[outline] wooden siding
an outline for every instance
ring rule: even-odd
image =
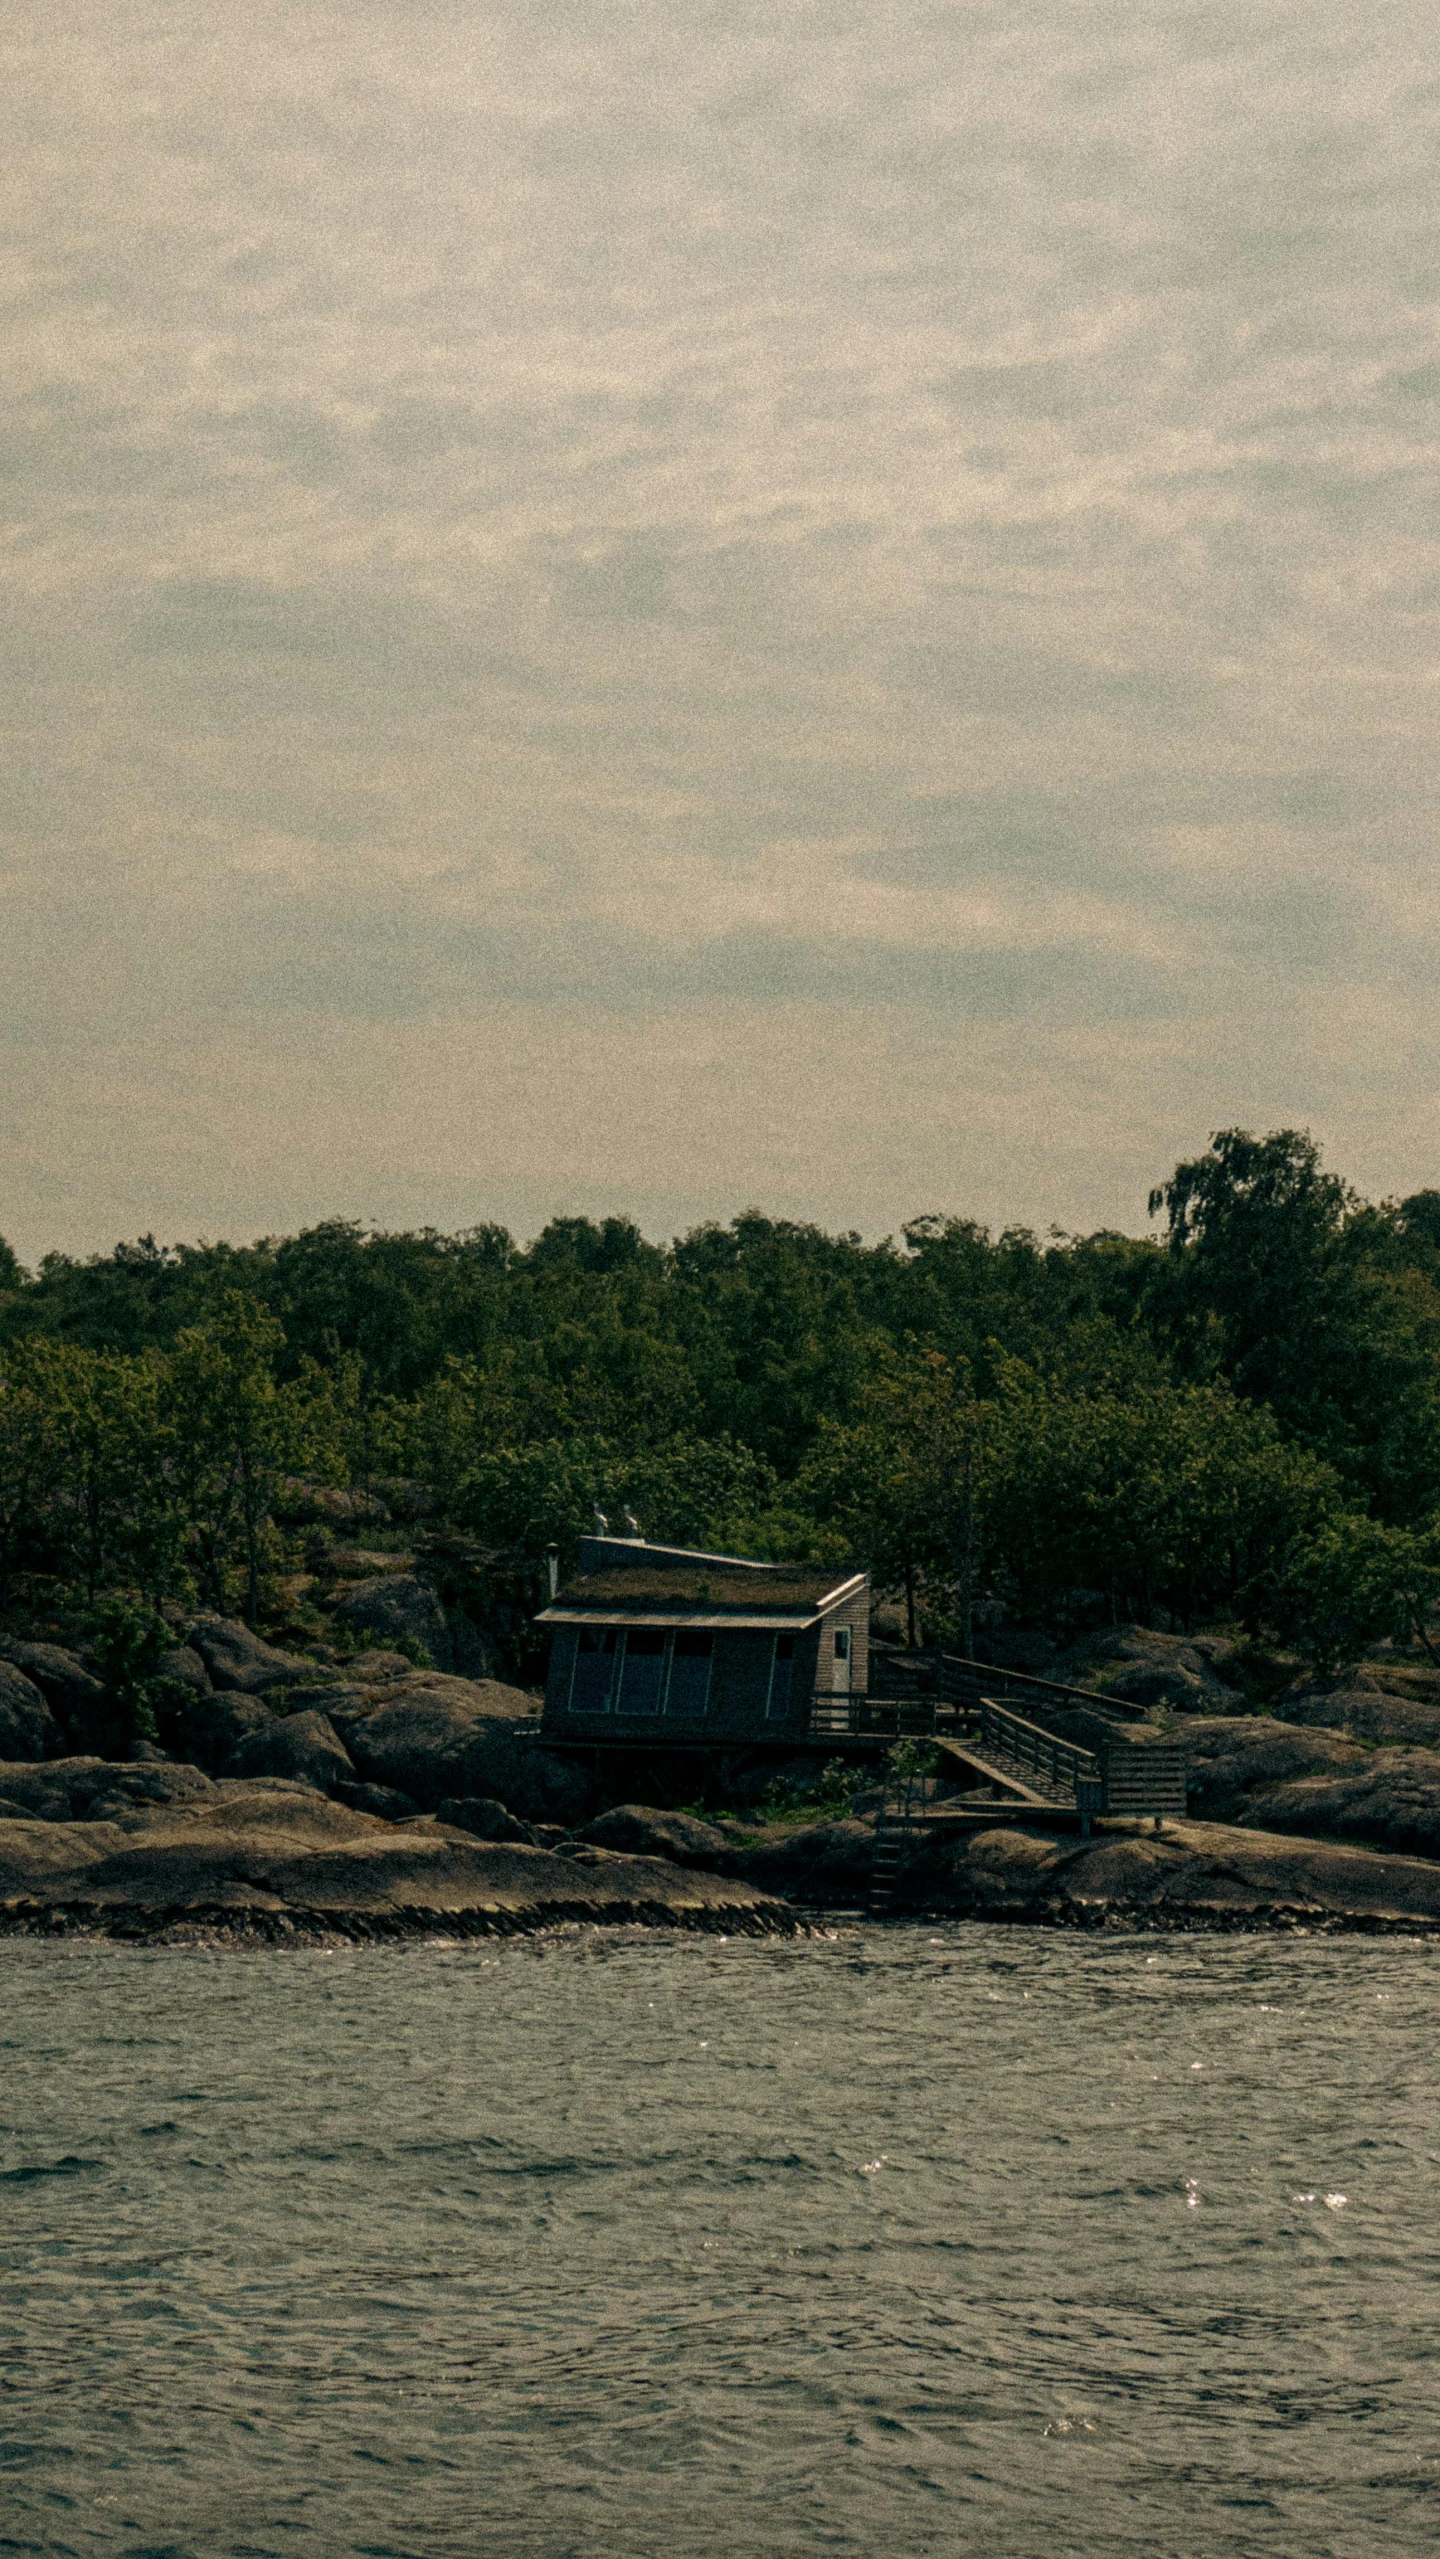
[[[545,1724],[555,1735],[630,1741],[671,1737],[770,1740],[798,1739],[806,1735],[815,1694],[828,1695],[834,1685],[834,1626],[847,1624],[852,1632],[852,1693],[863,1694],[868,1670],[868,1594],[865,1590],[814,1626],[795,1631],[789,1693],[782,1712],[769,1713],[776,1635],[790,1630],[723,1629],[716,1632],[706,1708],[698,1714],[672,1712],[668,1694],[661,1712],[640,1717],[616,1710],[614,1699],[605,1711],[572,1711],[571,1690],[579,1637],[577,1628],[562,1625],[555,1628],[546,1687]]]

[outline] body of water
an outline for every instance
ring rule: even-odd
[[[1440,2528],[1435,1952],[1401,1941],[1121,1937],[929,1925],[779,1942],[577,1932],[501,1945],[287,1953],[0,1945],[0,2552],[130,2559],[660,2559],[971,2553],[989,2559],[1359,2559],[1432,2551]]]

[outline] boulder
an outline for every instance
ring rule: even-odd
[[[0,1759],[11,1761],[37,1761],[58,1757],[64,1748],[64,1738],[40,1688],[21,1670],[8,1661],[0,1660]]]
[[[1289,1693],[1280,1701],[1285,1719],[1292,1724],[1338,1730],[1357,1740],[1432,1747],[1440,1744],[1440,1701],[1391,1693],[1366,1684],[1319,1692],[1302,1687]]]
[[[537,1730],[532,1698],[496,1682],[469,1682],[445,1674],[416,1672],[392,1687],[370,1691],[334,1713],[333,1720],[363,1780],[400,1789],[431,1810],[447,1797],[495,1796],[524,1816],[529,1807],[517,1801],[532,1753],[527,1740]]]
[[[333,1610],[337,1623],[382,1639],[403,1638],[426,1649],[437,1669],[448,1672],[452,1663],[449,1631],[439,1597],[434,1587],[414,1574],[389,1572],[364,1580],[346,1591]]]
[[[478,1797],[446,1798],[437,1808],[440,1821],[480,1839],[500,1841],[513,1840],[532,1846],[540,1844],[529,1826],[519,1821],[496,1798]]]
[[[1365,1754],[1351,1741],[1331,1731],[1293,1726],[1269,1717],[1231,1716],[1188,1722],[1185,1737],[1189,1751],[1189,1807],[1197,1818],[1230,1822],[1245,1819],[1252,1804],[1265,1798],[1271,1790],[1294,1780],[1348,1769],[1362,1762]]]
[[[1440,1751],[1394,1748],[1357,1752],[1347,1766],[1296,1777],[1266,1790],[1236,1816],[1243,1826],[1263,1827],[1268,1832],[1349,1841],[1410,1855],[1440,1859]]]
[[[109,1761],[94,1757],[68,1757],[33,1766],[0,1765],[0,1794],[21,1807],[27,1817],[52,1822],[88,1821],[116,1817],[148,1806],[173,1806],[191,1803],[214,1794],[212,1782],[199,1768],[162,1761],[140,1763]]]
[[[415,1666],[406,1655],[382,1649],[371,1649],[347,1661],[344,1668],[345,1682],[367,1685],[400,1681],[412,1675]]]
[[[216,1690],[257,1695],[288,1684],[322,1684],[338,1675],[314,1660],[282,1652],[266,1643],[240,1620],[202,1616],[190,1628],[189,1645],[200,1655]]]
[[[174,1648],[163,1656],[157,1666],[158,1674],[190,1688],[203,1695],[210,1693],[213,1684],[201,1654],[191,1645],[182,1645]]]
[[[194,1695],[176,1708],[167,1708],[160,1718],[163,1740],[180,1756],[216,1776],[227,1767],[233,1754],[251,1735],[264,1731],[275,1719],[271,1707],[260,1697],[237,1691]]]
[[[730,1850],[725,1834],[706,1822],[680,1812],[660,1810],[642,1805],[629,1804],[612,1809],[587,1824],[579,1834],[582,1841],[625,1853],[667,1858],[677,1864],[715,1869]]]
[[[965,1841],[931,1841],[902,1873],[900,1895],[911,1907],[987,1919],[1191,1926],[1392,1922],[1440,1924],[1440,1866],[1422,1859],[1380,1854],[1352,1846],[1187,1821],[1166,1823],[1161,1834],[1101,1824],[1089,1842],[1006,1827],[973,1834]]]
[[[474,1622],[461,1607],[446,1609],[446,1621],[452,1667],[456,1673],[470,1679],[482,1680],[496,1678],[504,1667],[499,1649],[488,1634]]]
[[[330,1791],[335,1800],[352,1809],[389,1821],[407,1821],[419,1816],[420,1808],[413,1798],[400,1790],[357,1781],[333,1783]]]
[[[1137,1663],[1104,1684],[1106,1696],[1139,1705],[1148,1711],[1160,1707],[1187,1714],[1211,1713],[1217,1685],[1178,1662],[1166,1663]]]
[[[786,1833],[773,1834],[744,1849],[731,1852],[726,1865],[767,1891],[795,1900],[833,1904],[862,1902],[868,1893],[874,1856],[874,1829],[860,1820],[844,1819]]]
[[[46,1643],[33,1643],[14,1637],[0,1635],[0,1660],[17,1668],[37,1688],[62,1726],[82,1717],[89,1710],[102,1707],[107,1699],[103,1683],[85,1667],[79,1656],[66,1648]]]
[[[250,1733],[232,1750],[224,1772],[231,1777],[284,1777],[301,1779],[324,1792],[355,1778],[354,1765],[326,1715],[310,1709],[271,1720],[266,1726]]]

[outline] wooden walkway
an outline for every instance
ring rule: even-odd
[[[1127,1740],[1124,1726],[1114,1719],[1115,1738],[1092,1752],[986,1698],[981,1698],[977,1736],[953,1737],[931,1728],[944,1775],[963,1782],[958,1796],[918,1802],[913,1784],[903,1787],[898,1804],[888,1794],[877,1818],[869,1903],[871,1915],[882,1916],[892,1908],[896,1884],[909,1853],[921,1839],[1018,1820],[1077,1820],[1082,1837],[1089,1837],[1092,1820],[1102,1814],[1183,1819],[1186,1811],[1187,1753],[1184,1744]],[[1103,1710],[1103,1700],[1084,1692],[1073,1692]]]

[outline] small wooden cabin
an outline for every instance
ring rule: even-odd
[[[803,1742],[817,1701],[864,1695],[868,1672],[869,1576],[649,1545],[643,1539],[594,1536],[582,1541],[580,1569],[536,1620],[553,1632],[543,1731],[556,1740]]]

